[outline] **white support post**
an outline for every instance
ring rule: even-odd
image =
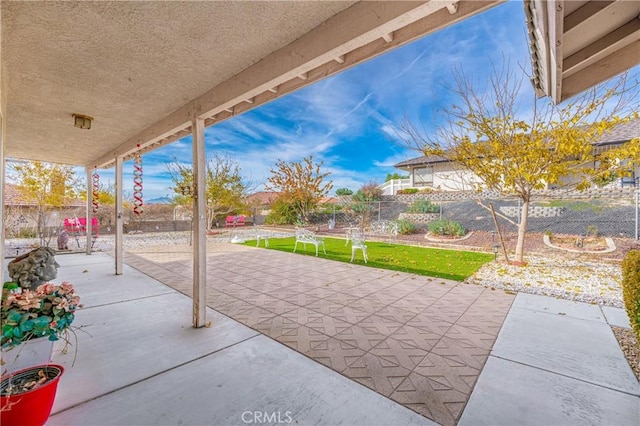
[[[91,254],[92,244],[92,222],[91,224],[92,216],[92,197],[93,193],[92,188],[92,169],[86,167],[86,178],[87,176],[86,185],[87,196],[86,209],[86,254],[89,255]]]
[[[115,170],[115,211],[116,217],[115,240],[115,274],[120,276],[123,272],[123,157],[116,157]]]
[[[0,177],[1,175],[0,184],[0,217],[4,217],[5,193],[4,189],[5,185],[5,168],[4,145],[4,126],[2,116],[0,113]],[[5,228],[3,225],[0,231],[0,259],[4,260],[5,253],[4,249],[5,241]],[[4,269],[3,265],[0,269],[0,283],[5,283]]]
[[[203,327],[206,323],[206,207],[205,158],[204,119],[194,118],[192,122],[193,178],[194,185],[193,192],[193,304],[193,328]]]

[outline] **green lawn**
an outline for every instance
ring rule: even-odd
[[[471,275],[483,265],[493,259],[493,255],[485,253],[428,248],[378,242],[367,241],[368,251],[368,266],[400,271],[461,281]],[[333,260],[344,262],[349,262],[351,257],[351,244],[345,246],[345,239],[326,238],[325,243],[327,255],[323,254],[320,246],[319,256]],[[294,237],[288,238],[269,238],[269,249],[289,252],[293,252],[295,241]],[[302,245],[298,244],[297,254],[315,256],[315,246],[308,244],[305,251]],[[364,265],[362,254],[358,249],[354,263]],[[245,241],[245,245],[255,247],[256,241]]]

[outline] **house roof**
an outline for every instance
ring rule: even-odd
[[[261,191],[248,195],[245,199],[246,202],[251,205],[270,205],[278,197],[279,193],[270,191]]]
[[[6,126],[4,153],[5,157],[80,165],[88,167],[111,167],[117,157],[128,158],[157,148],[190,134],[193,121],[199,119],[209,126],[227,119],[499,4],[501,0],[421,1],[242,1],[48,2],[0,1],[2,88],[3,119]],[[73,113],[94,117],[90,130],[75,128]]]
[[[627,123],[619,124],[610,131],[603,134],[601,138],[594,142],[592,144],[601,146],[627,142],[635,138],[640,137],[640,120],[633,120]],[[435,164],[450,161],[443,157],[435,155],[423,156],[417,157],[395,164],[394,167],[405,170],[409,169],[413,166]]]
[[[530,41],[531,59],[533,70],[532,81],[538,97],[549,96],[557,104],[640,63],[640,2],[624,0],[603,1],[567,0],[524,0],[524,5]]]
[[[395,164],[394,167],[402,169],[410,168],[410,166],[428,164],[433,164],[450,161],[444,157],[435,155],[429,156],[423,156],[417,157]]]

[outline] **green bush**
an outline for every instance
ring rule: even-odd
[[[412,234],[416,232],[416,226],[411,222],[407,219],[399,219],[395,221],[397,223],[398,227],[398,233],[404,235]]]
[[[287,203],[280,199],[276,199],[272,204],[270,212],[265,219],[265,223],[273,225],[294,224],[297,220],[297,216],[296,212],[294,208],[291,204]]]
[[[405,195],[418,193],[420,191],[416,188],[407,188],[405,189],[401,189],[397,191],[397,194],[400,195]]]
[[[436,234],[446,236],[463,236],[466,232],[463,226],[457,222],[446,219],[441,219],[429,223],[428,228],[430,232]]]
[[[640,250],[631,250],[626,255],[622,263],[622,267],[623,279],[622,283],[623,291],[623,298],[626,310],[632,327],[637,337],[640,339]]]
[[[348,196],[353,194],[353,191],[347,188],[340,188],[336,190],[335,193],[338,196]]]
[[[417,200],[412,203],[407,210],[408,213],[438,213],[440,209],[440,206],[436,204],[432,204],[430,200],[426,199]]]

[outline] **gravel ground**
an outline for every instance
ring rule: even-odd
[[[633,331],[629,329],[612,326],[612,329],[625,356],[637,378],[640,382],[640,343]]]
[[[491,262],[486,264],[466,281],[482,286],[554,297],[583,302],[616,307],[623,307],[621,286],[622,278],[621,266],[616,265],[560,259],[553,259],[534,257],[528,257],[526,266],[514,266],[498,262]]]

